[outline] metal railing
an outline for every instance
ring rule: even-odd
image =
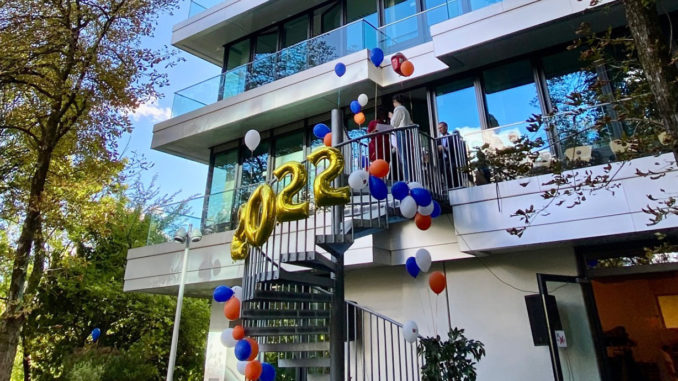
[[[345,306],[347,340],[344,340],[345,356],[345,376],[347,380],[357,381],[378,380],[403,381],[417,381],[421,379],[420,370],[423,364],[423,357],[417,353],[417,342],[409,343],[404,340],[402,324],[351,301],[346,301]]]

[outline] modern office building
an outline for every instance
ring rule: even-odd
[[[175,210],[171,205],[157,213],[147,246],[128,251],[125,291],[177,294],[183,246],[170,242],[173,228],[189,222],[202,228],[204,238],[191,247],[186,280],[186,295],[208,297],[216,285],[244,285],[242,321],[226,321],[222,305],[213,302],[205,368],[205,381],[242,380],[232,349],[221,345],[221,330],[240,323],[283,372],[300,380],[340,378],[348,380],[419,380],[422,362],[413,345],[403,341],[402,322],[416,321],[421,336],[445,336],[450,325],[465,328],[467,336],[484,342],[487,354],[477,365],[479,380],[612,380],[625,379],[676,380],[674,361],[678,361],[678,260],[674,254],[647,256],[643,249],[656,244],[656,232],[675,239],[678,216],[669,216],[653,226],[643,209],[654,202],[647,195],[678,196],[678,170],[672,153],[655,154],[624,160],[618,140],[633,133],[623,123],[613,122],[603,130],[592,128],[599,116],[613,112],[610,103],[594,105],[575,124],[562,123],[571,107],[565,95],[599,80],[615,95],[615,68],[601,65],[594,70],[583,70],[577,50],[567,50],[581,22],[589,22],[595,30],[624,29],[625,16],[619,1],[604,1],[595,6],[580,0],[192,0],[190,17],[173,28],[172,45],[223,68],[222,74],[175,93],[172,118],[155,125],[151,148],[210,165],[205,195]],[[379,202],[366,191],[353,191],[346,207],[315,207],[312,180],[327,167],[304,162],[310,178],[295,201],[312,200],[308,219],[278,223],[264,247],[250,249],[248,260],[232,261],[230,251],[240,207],[260,183],[269,183],[277,193],[289,182],[275,178],[274,169],[292,161],[302,162],[324,143],[312,133],[318,122],[333,127],[332,143],[346,159],[338,181],[374,158],[386,158],[392,166],[386,184],[401,180],[421,182],[442,206],[442,213],[425,232],[399,212],[399,202],[390,196]],[[462,175],[457,171],[476,148],[508,149],[524,135],[545,140],[531,174],[516,179],[500,178],[482,170]],[[552,203],[542,195],[554,188],[551,172],[553,163],[576,164],[575,176],[610,175],[609,187],[587,191],[583,200]],[[348,104],[364,92],[370,100],[363,110],[368,122],[392,110],[391,97],[400,93],[415,125],[368,135],[367,124],[356,125]],[[430,292],[426,274],[411,278],[403,265],[419,248],[427,248],[433,259],[432,269],[446,273],[447,289],[439,295]],[[391,55],[400,52],[415,65],[414,74],[405,78],[391,69]],[[523,225],[514,213],[532,206],[539,211],[521,237],[506,231]],[[665,0],[658,7],[666,24],[678,25],[678,2]],[[551,128],[532,131],[527,121],[535,114],[554,114]],[[252,153],[242,143],[246,131],[259,130],[262,141]],[[378,68],[370,60],[370,51],[378,46],[387,56]],[[437,123],[446,121],[454,140],[440,139]],[[451,142],[453,154],[436,153],[444,140]],[[343,77],[334,73],[339,61],[347,67]],[[662,176],[641,176],[649,170]]]

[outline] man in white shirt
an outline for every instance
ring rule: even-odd
[[[394,128],[399,128],[413,125],[409,112],[404,105],[407,97],[403,94],[395,94],[392,99],[394,109],[392,113],[389,113],[390,123]],[[407,131],[395,131],[397,152],[401,166],[403,176],[402,180],[407,181],[413,180],[413,175],[412,177],[409,171],[409,167],[407,157],[413,155],[411,144],[407,144]]]

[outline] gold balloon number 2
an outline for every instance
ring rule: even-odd
[[[276,221],[283,222],[299,220],[309,217],[309,201],[294,203],[294,198],[303,188],[307,182],[308,176],[305,166],[298,162],[288,162],[275,169],[272,174],[281,182],[286,176],[291,176],[291,180],[277,196],[269,184],[260,184],[251,195],[247,203],[240,207],[238,215],[238,225],[234,233],[231,245],[231,257],[235,260],[245,259],[248,255],[249,245],[259,247],[265,243],[273,231]],[[350,199],[350,190],[348,186],[337,188],[332,187],[331,183],[341,174],[344,168],[344,157],[338,149],[331,147],[322,147],[310,154],[307,158],[316,168],[324,159],[330,163],[322,172],[316,175],[313,185],[315,204],[321,207],[347,204]]]

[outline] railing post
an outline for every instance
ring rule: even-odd
[[[336,258],[336,266],[333,297],[332,302],[330,333],[330,352],[331,360],[330,377],[331,381],[344,381],[345,376],[344,367],[344,348],[345,326],[344,301],[344,260],[343,253],[337,253]],[[331,121],[332,145],[336,146],[343,141],[343,122],[341,112],[337,109],[331,110]],[[335,237],[343,233],[342,229],[344,206],[334,206],[332,213],[332,230]],[[336,181],[335,186],[341,186],[344,179],[343,173]]]

